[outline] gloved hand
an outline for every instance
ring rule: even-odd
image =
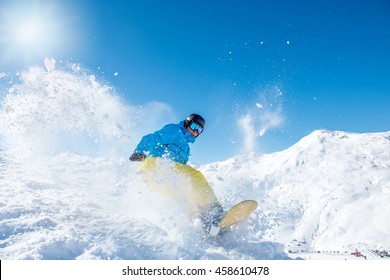
[[[134,153],[130,156],[129,160],[132,161],[141,161],[145,160],[146,156],[142,153],[136,153],[138,152]]]

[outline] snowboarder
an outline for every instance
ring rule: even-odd
[[[190,180],[190,185],[187,191],[189,203],[189,211],[191,215],[195,215],[199,217],[205,230],[212,233],[213,230],[217,230],[218,224],[223,217],[225,213],[222,207],[210,186],[202,173],[188,165],[187,164],[190,153],[189,143],[194,143],[197,137],[204,131],[205,125],[205,121],[203,117],[197,114],[190,114],[186,119],[176,124],[168,124],[161,129],[153,133],[144,136],[139,143],[130,157],[130,161],[142,161],[141,167],[147,174],[156,170],[158,163],[162,158],[167,159],[173,162],[172,171],[182,174],[186,174]]]

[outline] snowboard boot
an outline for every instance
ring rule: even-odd
[[[226,213],[223,209],[221,205],[218,203],[213,203],[203,208],[199,216],[201,220],[203,229],[211,235],[213,236],[217,236],[220,230],[219,225],[220,222],[225,215]]]

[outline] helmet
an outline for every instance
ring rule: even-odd
[[[194,122],[203,127],[204,129],[205,125],[205,121],[203,117],[197,114],[190,114],[186,119],[184,124],[186,128]]]

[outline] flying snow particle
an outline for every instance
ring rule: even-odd
[[[131,141],[131,137],[127,135],[121,135],[118,141],[119,143],[124,144],[129,143]]]
[[[98,88],[99,86],[99,84],[96,80],[96,79],[95,75],[91,75],[90,74],[89,79],[91,83],[94,88]]]
[[[257,108],[261,109],[262,107],[263,109],[263,105],[260,103],[256,103]]]
[[[56,63],[55,59],[51,58],[45,58],[44,61],[44,65],[46,69],[49,73],[53,71],[55,68],[55,63]]]
[[[259,132],[259,136],[261,137],[262,135],[263,137],[266,131],[265,127],[263,130],[262,128]]]

